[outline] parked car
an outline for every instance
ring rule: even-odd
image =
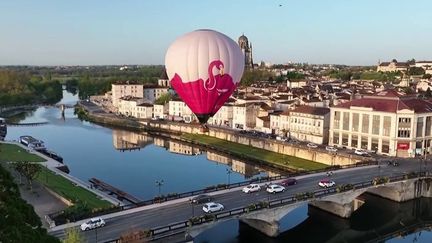
[[[326,188],[327,188],[335,186],[335,182],[331,180],[325,179],[324,179],[322,180],[317,184],[321,187]]]
[[[387,161],[388,165],[397,166],[399,166],[399,162],[393,161],[388,161],[388,163]]]
[[[318,146],[316,144],[312,143],[308,143],[307,146],[307,147],[312,148],[317,148]]]
[[[213,202],[209,202],[209,203],[204,204],[202,210],[206,213],[211,213],[221,211],[225,208],[224,207],[222,204]]]
[[[285,137],[278,136],[277,135],[276,140],[281,141],[285,141],[289,140]]]
[[[267,192],[272,193],[276,193],[283,192],[285,191],[285,187],[281,186],[282,185],[273,184],[271,185],[269,185],[266,190]]]
[[[256,192],[261,190],[261,189],[260,185],[256,184],[251,184],[247,186],[242,189],[243,192],[246,193]]]
[[[288,186],[297,184],[297,180],[293,178],[289,178],[284,180],[279,184],[283,186]]]
[[[355,149],[354,153],[358,155],[365,156],[369,155],[368,154],[368,152],[362,149]]]
[[[326,148],[325,149],[330,152],[337,152],[338,150],[338,149],[332,146],[326,146]]]
[[[199,204],[212,201],[213,199],[212,197],[206,194],[203,194],[199,195],[190,199],[190,202],[193,204]]]
[[[86,222],[80,225],[80,227],[82,231],[86,231],[92,229],[93,229],[105,226],[105,222],[102,218],[98,217],[99,218],[92,218]]]

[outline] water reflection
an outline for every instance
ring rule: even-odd
[[[269,176],[278,176],[282,173],[273,169],[259,167],[230,157],[224,154],[213,151],[207,151],[207,152],[196,146],[174,140],[168,140],[164,138],[154,137],[151,136],[146,133],[142,133],[122,130],[114,129],[112,131],[114,149],[122,151],[128,150],[130,151],[142,149],[151,144],[161,147],[172,153],[190,156],[194,156],[204,154],[206,155],[207,160],[214,161],[218,163],[230,166],[231,170],[237,173],[244,175],[245,179],[249,179],[259,175],[265,173]]]

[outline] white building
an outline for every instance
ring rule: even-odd
[[[144,98],[148,100],[152,103],[156,102],[154,101],[156,100],[163,95],[168,93],[169,88],[168,87],[164,87],[153,85],[147,85],[143,87]]]
[[[344,146],[350,148],[361,148],[371,151],[375,151],[379,154],[383,154],[401,157],[413,157],[417,154],[423,155],[431,152],[432,126],[432,101],[419,99],[414,96],[407,96],[392,90],[386,90],[375,94],[354,100],[336,106],[331,108],[330,129],[330,144],[335,145]]]
[[[240,129],[246,129],[244,130],[256,128],[255,127],[256,123],[257,112],[254,104],[241,104],[239,105],[234,105],[233,108],[233,128]]]
[[[270,128],[274,134],[278,134],[286,137],[290,127],[290,118],[289,113],[288,111],[284,111],[284,112],[276,114],[270,114]]]
[[[172,100],[170,101],[169,102],[169,108],[168,115],[171,117],[168,119],[176,120],[174,119],[180,118],[184,120],[185,121],[190,122],[198,119],[196,117],[194,114],[188,106],[181,100]]]
[[[321,107],[300,106],[295,109],[289,112],[289,118],[290,122],[288,136],[291,138],[295,138],[302,141],[306,141],[318,144],[327,144],[328,142],[329,121],[330,117],[330,109]]]
[[[164,118],[168,115],[169,111],[169,104],[162,105],[154,104],[153,107],[153,114],[155,118]]]
[[[145,119],[149,119],[153,117],[153,105],[149,103],[145,103],[143,98],[142,98],[127,96],[128,97],[123,97],[119,99],[118,106],[118,112],[126,116],[129,116],[137,118]]]
[[[294,88],[302,88],[302,87],[307,85],[307,80],[287,80],[287,87],[291,89]]]
[[[209,119],[209,124],[221,126],[225,126],[232,127],[233,125],[233,105],[229,104],[225,104],[219,109],[213,117]]]
[[[112,87],[111,91],[112,93],[112,103],[114,107],[118,107],[118,103],[120,99],[120,98],[128,96],[142,98],[144,97],[143,86],[142,84],[138,84],[135,82],[131,81],[128,81],[124,82],[118,82],[111,85]]]

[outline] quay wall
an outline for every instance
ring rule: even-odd
[[[251,137],[243,134],[240,134],[233,130],[214,127],[209,127],[208,132],[203,132],[199,124],[195,124],[179,123],[163,121],[154,121],[134,119],[129,118],[127,119],[115,116],[111,114],[107,117],[105,114],[93,113],[87,113],[87,117],[90,121],[127,128],[147,131],[148,132],[156,132],[164,134],[174,138],[182,133],[201,134],[206,135],[220,139],[242,144],[278,153],[296,157],[332,166],[341,165],[341,166],[354,164],[365,160],[365,158],[360,156],[336,153],[332,153],[322,150],[315,150],[302,145],[288,143],[271,139]]]

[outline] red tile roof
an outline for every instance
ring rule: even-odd
[[[298,106],[297,108],[291,111],[291,113],[297,112],[298,113],[310,114],[317,115],[324,115],[330,112],[330,109],[328,108],[322,107],[304,106]]]
[[[344,108],[349,109],[353,106],[356,107],[360,107],[371,108],[375,111],[388,112],[394,113],[399,110],[408,109],[406,110],[411,110],[417,113],[421,113],[432,112],[432,100],[427,100],[419,99],[414,96],[404,96],[403,94],[393,90],[388,90],[381,92],[377,93],[373,96],[366,96],[360,99],[355,99],[349,102],[343,103],[334,107],[339,108]]]

